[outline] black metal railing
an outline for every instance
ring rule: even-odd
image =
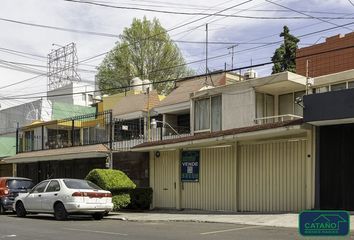
[[[58,120],[31,126],[27,126],[17,130],[17,153],[44,150],[80,146],[98,144],[107,144],[111,143],[112,115],[111,111],[107,111],[98,113],[78,116],[71,118]]]

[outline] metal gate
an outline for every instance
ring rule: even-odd
[[[239,211],[272,212],[270,211],[278,212],[299,211],[305,209],[306,205],[306,191],[305,186],[306,182],[306,147],[307,141],[304,139],[289,139],[270,142],[255,143],[247,144],[240,144],[239,149]]]

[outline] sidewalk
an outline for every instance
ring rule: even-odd
[[[153,211],[139,212],[116,212],[112,213],[105,218],[112,219],[134,221],[144,221],[148,222],[155,221],[168,221],[197,222],[220,223],[242,224],[251,225],[271,226],[280,227],[284,227],[297,228],[298,224],[298,214],[291,213],[283,214],[271,214],[237,213],[212,212],[202,211],[157,211]]]
[[[204,211],[192,211],[188,210],[182,211],[163,211],[153,210],[155,211],[137,212],[114,212],[105,218],[111,219],[133,221],[140,221],[147,222],[162,221],[197,222],[220,223],[241,224],[279,227],[298,228],[298,214],[294,213],[274,214],[241,213],[210,212]],[[351,214],[350,221],[350,228],[354,230],[354,216]]]

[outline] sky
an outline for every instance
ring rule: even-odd
[[[133,18],[141,18],[145,16],[149,19],[158,18],[164,28],[168,30],[177,28],[168,32],[172,40],[176,42],[189,66],[198,74],[205,73],[205,24],[208,23],[208,41],[212,43],[208,45],[208,69],[212,71],[226,68],[230,70],[232,56],[230,47],[237,44],[234,48],[233,68],[244,67],[269,61],[272,55],[282,39],[279,35],[284,25],[288,26],[292,34],[300,38],[299,47],[305,47],[317,43],[324,42],[326,37],[351,32],[354,28],[354,0],[306,0],[301,1],[283,0],[215,0],[211,1],[203,0],[190,1],[186,0],[173,1],[155,0],[85,0],[77,2],[58,0],[1,0],[0,15],[0,110],[39,98],[21,99],[19,95],[36,93],[42,97],[47,89],[47,79],[46,74],[47,56],[52,50],[70,43],[75,43],[79,62],[108,51],[112,49],[118,40],[117,36],[122,33],[123,29],[130,26]],[[78,67],[82,82],[94,82],[96,67],[104,60],[104,55],[81,63]],[[152,12],[130,9],[109,8],[86,3],[91,2],[122,7],[159,10],[171,13]],[[255,68],[259,76],[269,75],[271,71],[271,65]],[[44,28],[37,25],[79,30],[81,33]],[[205,15],[189,15],[173,14],[170,12],[201,13]],[[109,34],[109,36],[100,36],[81,32],[96,32]],[[218,12],[226,16],[212,16]],[[29,78],[34,78],[19,84],[15,84]],[[181,41],[191,41],[195,43],[186,43]],[[18,24],[22,22],[33,25]],[[339,25],[349,24],[344,27]],[[18,66],[22,67],[19,72]]]

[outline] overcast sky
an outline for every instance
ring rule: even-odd
[[[46,56],[54,48],[58,47],[52,44],[65,45],[72,42],[76,43],[78,57],[80,61],[111,50],[118,39],[113,37],[99,36],[81,33],[68,32],[19,24],[10,21],[18,21],[27,23],[117,35],[121,34],[123,29],[129,26],[133,18],[141,18],[145,15],[149,19],[155,17],[159,19],[165,29],[170,29],[203,17],[203,16],[180,15],[133,10],[117,9],[60,0],[1,0],[0,12],[0,102],[2,109],[11,106],[17,105],[29,100],[20,99],[14,100],[6,100],[1,97],[47,91],[47,79],[45,74],[30,81],[9,87],[3,87],[38,75],[46,71]],[[243,16],[245,17],[209,17],[169,32],[172,39],[178,41],[205,41],[205,24],[209,22],[209,41],[216,42],[229,42],[240,43],[235,49],[234,60],[234,67],[242,67],[264,62],[268,62],[279,44],[266,44],[282,40],[279,36],[284,24],[288,26],[294,35],[299,36],[330,28],[335,29],[301,37],[300,48],[319,42],[323,42],[326,37],[351,32],[354,27],[354,7],[349,0],[310,0],[298,1],[272,0],[273,4],[264,0],[251,0],[241,6],[230,8],[245,1],[239,0],[199,0],[191,1],[183,0],[175,1],[153,0],[90,0],[93,2],[119,6],[194,13],[213,13],[229,8],[221,14]],[[200,43],[176,43],[180,48],[187,62],[196,62],[188,65],[198,73],[205,73],[205,62],[201,61],[205,56],[205,45]],[[230,44],[209,44],[209,57],[226,55],[222,57],[209,60],[209,70],[223,69],[225,62],[230,69],[231,63]],[[85,80],[93,82],[95,66],[99,65],[104,55],[79,66],[81,70],[80,75]],[[26,68],[35,68],[37,73],[27,73],[7,68],[9,63],[3,61],[20,62],[31,66],[21,65]],[[255,69],[262,76],[270,74],[270,66]],[[342,17],[343,19],[328,19],[321,21],[318,17]],[[273,18],[293,17],[293,19],[259,19],[260,17]],[[353,22],[353,24],[342,27],[337,26]],[[313,19],[302,19],[310,16],[316,17]],[[31,53],[33,56],[23,54],[18,52]],[[297,10],[292,11],[283,7]],[[36,67],[31,65],[40,65]]]

